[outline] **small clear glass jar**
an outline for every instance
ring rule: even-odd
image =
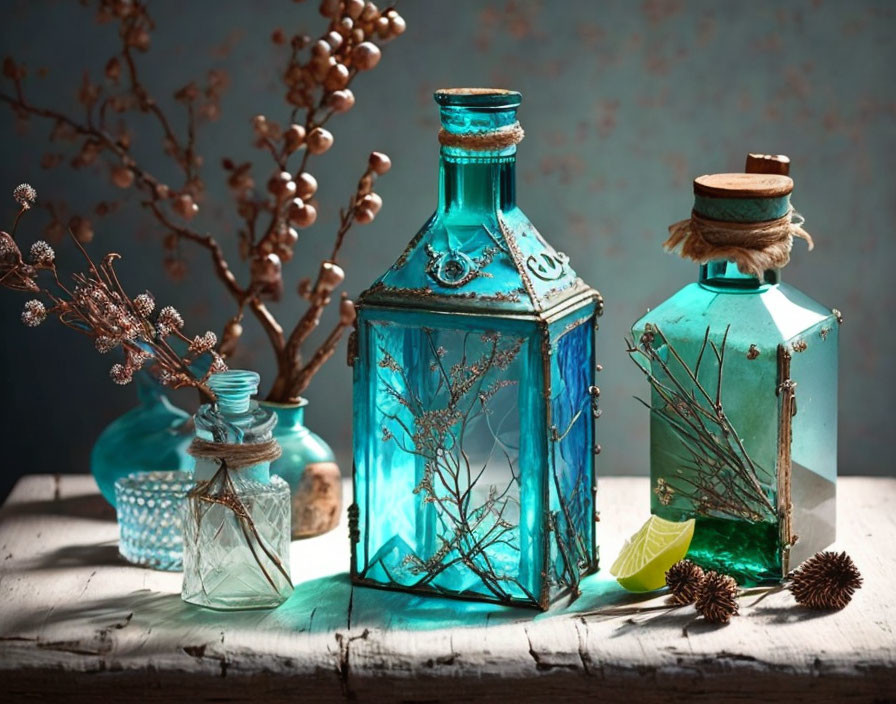
[[[290,492],[288,484],[282,478],[270,475],[270,462],[266,461],[233,470],[220,460],[198,456],[194,472],[195,485],[184,504],[184,578],[182,596],[185,601],[207,607],[227,610],[276,607],[288,598],[292,590],[289,568],[290,524]],[[277,419],[273,413],[260,407],[251,397],[257,391],[259,376],[253,372],[233,370],[213,375],[208,384],[217,397],[216,403],[202,405],[194,416],[197,439],[222,444],[253,444],[270,442]]]

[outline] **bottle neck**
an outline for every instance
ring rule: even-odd
[[[304,414],[307,403],[304,399],[296,404],[284,404],[268,402],[259,402],[261,407],[274,413],[277,418],[277,428],[281,431],[288,429],[296,431],[304,427]]]
[[[451,155],[443,148],[440,160],[440,175],[439,212],[448,219],[462,218],[466,215],[476,216],[482,213],[506,211],[515,206],[516,149],[508,150],[502,155],[481,156],[472,152],[458,153],[458,149],[451,149]]]
[[[761,278],[753,275],[740,272],[736,264],[726,260],[715,260],[700,265],[698,282],[702,287],[713,290],[735,293],[751,293],[762,292],[772,286],[779,284],[781,280],[779,269],[766,270]]]

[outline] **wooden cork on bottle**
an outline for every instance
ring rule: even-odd
[[[788,156],[779,154],[777,155],[754,153],[748,153],[746,158],[745,173],[768,174],[773,174],[789,176],[790,164],[790,160]]]

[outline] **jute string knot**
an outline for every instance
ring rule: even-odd
[[[693,211],[690,218],[669,226],[670,235],[663,246],[669,252],[681,245],[680,255],[702,264],[712,260],[730,260],[736,263],[741,273],[761,277],[765,270],[782,268],[789,262],[794,236],[806,240],[810,251],[815,247],[812,238],[802,227],[804,219],[791,208],[785,216],[771,221],[756,223],[739,223],[711,220]]]
[[[235,470],[246,468],[265,462],[271,462],[281,457],[282,449],[275,439],[264,442],[251,444],[225,443],[210,442],[195,437],[187,451],[192,456],[198,459],[210,459],[226,464],[228,469]]]
[[[518,122],[490,131],[471,133],[458,133],[450,132],[443,128],[439,130],[438,138],[441,145],[476,151],[491,151],[503,149],[516,145],[524,139],[524,131]]]

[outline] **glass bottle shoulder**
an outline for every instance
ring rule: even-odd
[[[762,342],[776,344],[790,339],[828,318],[834,318],[833,312],[793,286],[783,283],[769,285],[760,290],[747,292],[740,290],[729,291],[707,287],[698,283],[691,283],[642,316],[633,326],[633,333],[640,334],[648,323],[659,326],[676,337],[703,337],[707,328],[723,330],[730,325],[730,340],[749,344]]]

